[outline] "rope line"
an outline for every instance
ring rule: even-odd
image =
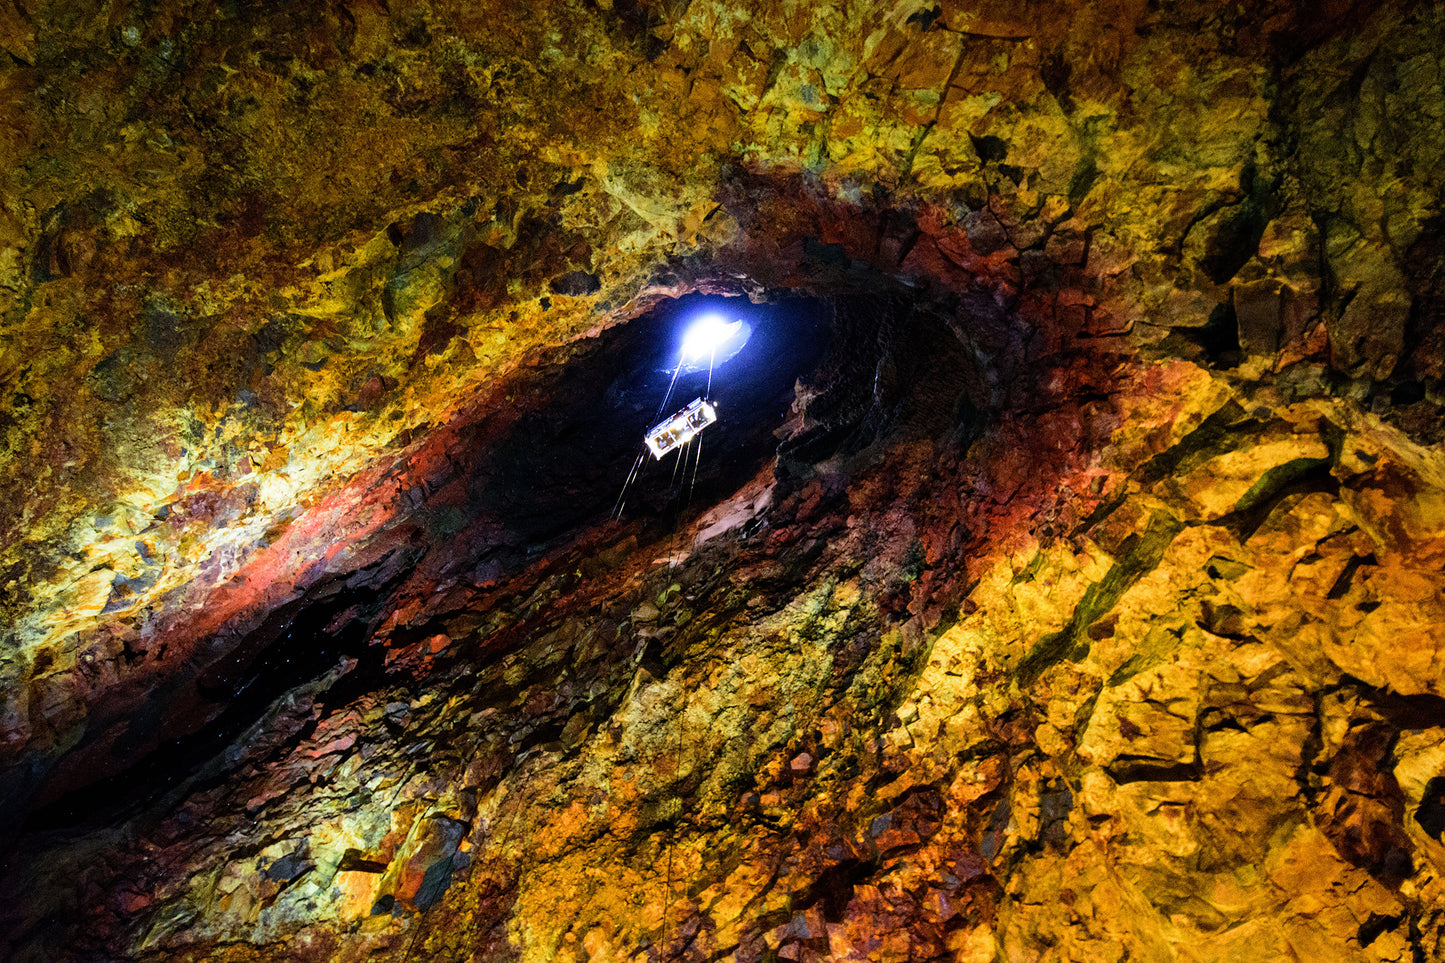
[[[678,363],[675,368],[665,396],[654,417],[653,421],[656,422],[664,413],[685,360],[685,354],[680,354]]]
[[[695,489],[698,473],[700,467],[701,451],[701,436],[696,437],[696,453],[694,459],[692,481],[689,487],[686,505],[690,506]]]
[[[614,519],[620,519],[625,505],[625,498],[629,488],[635,479],[646,456],[646,450],[638,455],[620,492],[610,517]]]

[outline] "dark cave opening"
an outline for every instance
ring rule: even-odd
[[[468,470],[465,514],[491,519],[493,538],[481,549],[474,568],[500,578],[621,507],[621,519],[654,533],[671,531],[689,510],[699,512],[736,492],[775,458],[775,481],[785,487],[803,482],[822,461],[845,462],[898,434],[963,448],[982,431],[998,402],[1000,371],[1011,362],[973,341],[998,342],[1011,323],[1008,312],[986,294],[968,295],[905,284],[872,268],[818,263],[818,278],[805,289],[769,291],[753,298],[699,293],[660,299],[640,316],[538,360],[508,388],[506,409],[488,414],[476,428],[477,457]],[[745,321],[752,333],[736,355],[711,368],[700,362],[678,369],[678,346],[690,322],[711,310]],[[642,443],[644,433],[660,419],[705,394],[716,404],[718,416],[684,452],[653,459]],[[704,279],[697,288],[741,288]],[[623,492],[635,462],[637,475]]]
[[[685,493],[676,482],[678,453],[644,458],[626,499],[625,516],[650,520],[674,516],[679,501],[704,504],[730,493],[751,477],[778,446],[775,432],[788,416],[797,382],[810,380],[831,341],[833,307],[828,300],[788,295],[753,304],[748,298],[695,294],[663,301],[633,321],[608,329],[562,364],[544,363],[515,396],[520,411],[479,462],[468,484],[474,509],[495,517],[522,544],[532,545],[562,536],[582,524],[604,517],[613,507],[636,458],[643,453],[642,435],[659,420],[698,396],[711,395],[719,420],[699,435],[696,480]],[[667,406],[662,406],[677,367],[680,336],[691,320],[710,310],[746,321],[752,335],[734,356],[712,367],[695,363],[678,372]]]
[[[250,748],[237,742],[289,694],[312,686],[311,702],[323,716],[397,680],[372,632],[409,569],[428,553],[445,555],[452,567],[513,578],[536,559],[604,524],[657,416],[704,394],[716,403],[720,419],[703,433],[694,482],[677,469],[678,453],[659,460],[646,456],[626,499],[621,524],[651,538],[668,537],[689,513],[700,513],[745,485],[774,459],[774,482],[785,489],[806,483],[821,463],[867,462],[874,446],[903,436],[963,447],[982,430],[991,404],[990,379],[966,335],[971,326],[997,327],[1005,319],[992,301],[971,302],[875,276],[862,285],[856,276],[824,296],[783,290],[758,298],[697,293],[659,300],[631,320],[605,329],[596,337],[542,354],[504,385],[506,404],[461,431],[472,442],[469,461],[454,466],[465,493],[460,503],[436,492],[413,512],[423,543],[382,565],[363,568],[316,586],[231,644],[191,684],[148,700],[145,714],[132,722],[137,757],[118,761],[118,769],[49,801],[29,815],[21,833],[68,833],[162,807],[177,791],[196,791],[223,780]],[[747,322],[752,334],[736,355],[711,368],[697,363],[676,372],[679,340],[691,320],[710,309]],[[200,700],[202,713],[188,709],[190,722],[170,720],[168,709]],[[419,630],[400,629],[389,644],[402,644]],[[286,739],[305,739],[308,723],[299,723]],[[487,538],[458,537],[479,528]]]

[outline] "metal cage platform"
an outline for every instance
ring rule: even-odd
[[[669,452],[685,444],[704,428],[717,421],[716,407],[710,402],[699,397],[675,414],[656,425],[645,435],[645,442],[655,458],[660,459]]]

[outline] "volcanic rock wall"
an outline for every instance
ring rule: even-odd
[[[1441,455],[1445,17],[1437,4],[867,3],[706,2],[187,4],[23,3],[1,7],[0,224],[0,586],[0,802],[6,817],[0,947],[13,959],[1431,960],[1445,957],[1445,681],[1445,456]],[[699,294],[734,296],[779,325],[772,353],[790,396],[734,415],[691,500],[666,489],[607,519],[632,455],[589,410],[632,399],[611,380]]]

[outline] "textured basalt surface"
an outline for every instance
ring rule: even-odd
[[[601,0],[555,3],[109,4],[29,0],[0,7],[0,879],[0,955],[13,960],[1433,960],[1445,957],[1445,419],[1445,64],[1445,10],[1432,3],[840,3]],[[700,303],[727,303],[753,320],[754,339],[713,375],[723,421],[704,435],[694,476],[650,463],[617,519],[609,515],[662,392],[676,330]]]

